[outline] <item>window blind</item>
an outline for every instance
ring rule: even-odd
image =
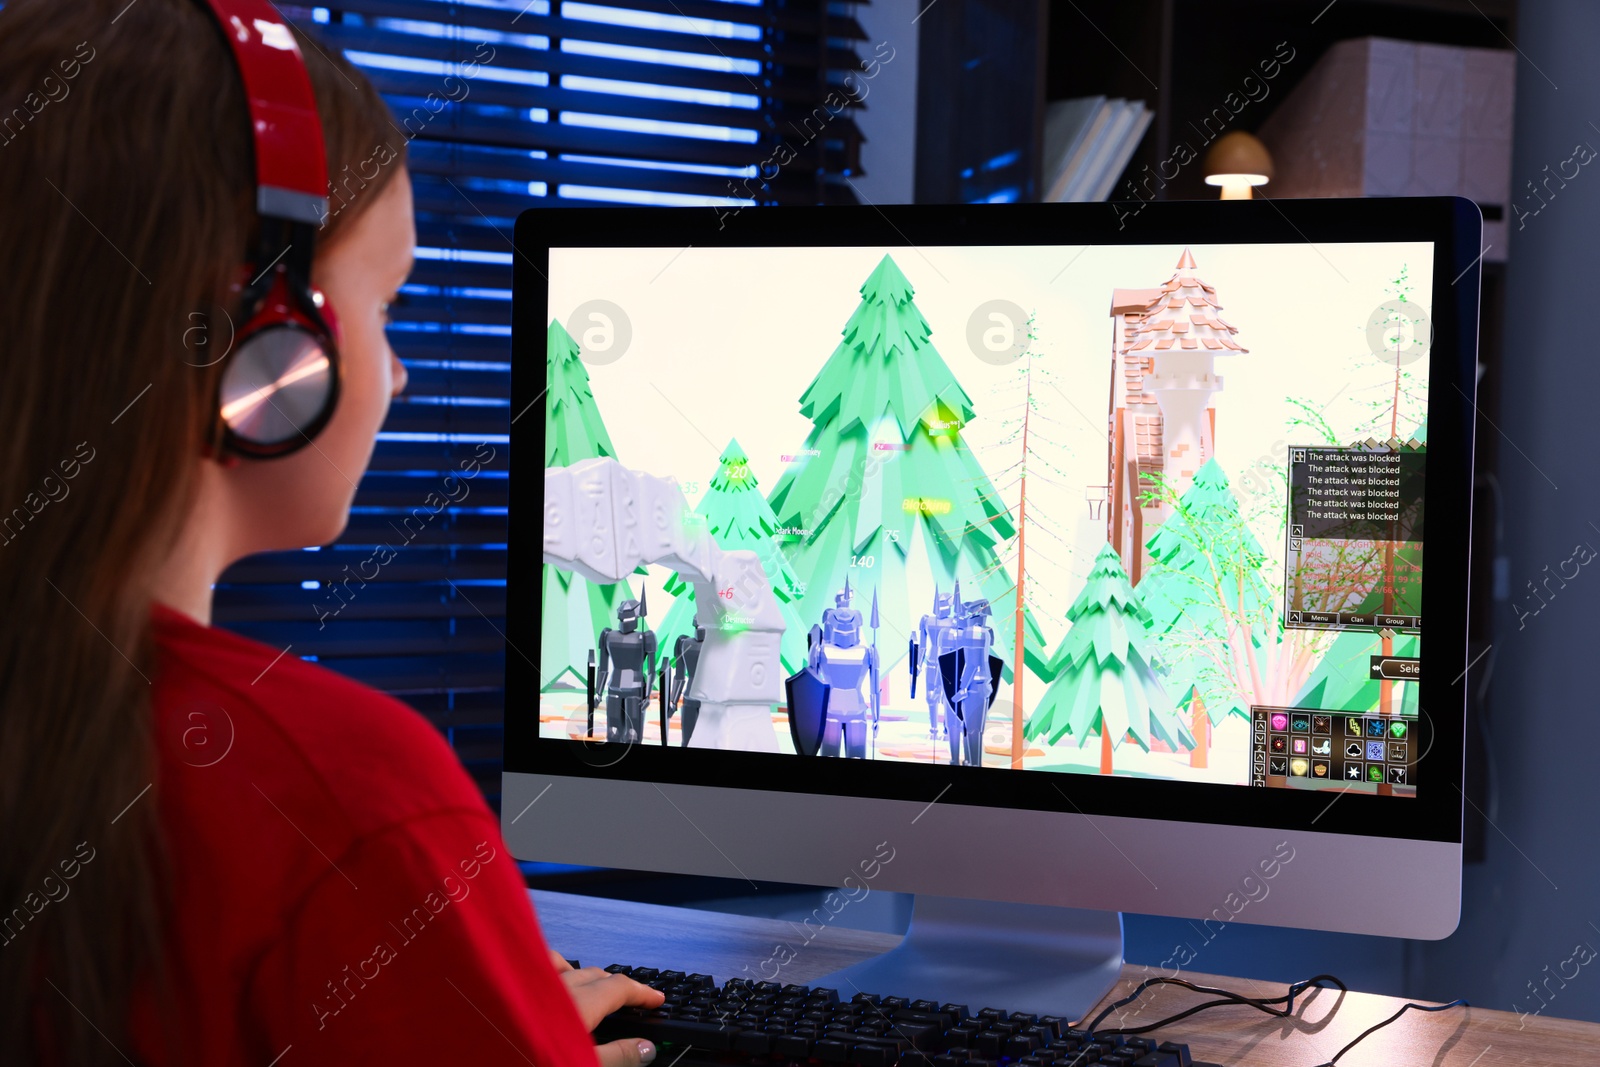
[[[391,316],[390,341],[409,371],[408,391],[392,405],[344,534],[332,546],[252,556],[226,571],[214,590],[217,624],[349,675],[410,703],[441,729],[492,805],[499,802],[505,657],[538,650],[507,650],[504,638],[510,358],[511,236],[518,213],[538,205],[651,204],[736,209],[765,204],[856,202],[849,179],[858,175],[861,136],[851,116],[863,106],[845,79],[862,70],[854,5],[815,0],[609,0],[605,4],[536,0],[352,0],[327,6],[281,5],[285,14],[359,65],[389,101],[398,135],[407,141],[418,232],[417,266]],[[342,176],[334,173],[331,209],[339,209]]]

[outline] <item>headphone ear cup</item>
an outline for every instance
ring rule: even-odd
[[[235,450],[250,455],[271,456],[293,450],[315,435],[330,418],[337,394],[337,375],[334,363],[318,335],[292,321],[281,321],[265,326],[242,339],[230,355],[219,384],[220,414],[229,442]]]

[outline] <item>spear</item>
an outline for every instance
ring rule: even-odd
[[[876,759],[876,740],[879,726],[881,693],[879,687],[879,671],[878,632],[880,626],[878,591],[875,587],[873,597],[870,624],[874,632],[872,654],[871,683],[873,687],[872,702],[873,715],[872,738],[872,759]]]

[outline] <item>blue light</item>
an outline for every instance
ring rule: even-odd
[[[345,54],[354,62],[364,67],[459,78],[465,82],[481,79],[488,81],[544,87],[549,85],[548,72],[510,69],[479,64],[474,72],[466,72],[466,62],[460,63],[348,49]],[[441,85],[440,96],[453,96],[455,89]],[[462,102],[470,97],[470,87],[467,92],[454,102]]]
[[[324,24],[328,23],[330,19],[330,14],[328,8],[319,7],[313,8],[312,16],[315,23]]]
[[[1021,157],[1020,150],[1013,150],[994,157],[982,164],[982,170],[989,171],[999,169],[1016,163]]]
[[[562,161],[641,169],[660,170],[731,177],[754,177],[757,173],[757,166],[753,164],[743,167],[734,167],[714,165],[601,157],[573,154],[563,154],[558,157]]]
[[[754,75],[760,73],[761,65],[759,61],[649,48],[615,45],[563,38],[560,51],[603,58],[613,58],[631,61]]]
[[[1018,201],[1020,190],[1016,187],[1007,187],[975,202],[982,203],[1012,203]]]
[[[626,81],[578,75],[562,75],[560,81],[561,88],[582,91],[589,91],[642,98],[672,100],[681,102],[746,109],[759,108],[759,99],[756,95],[696,89],[678,86]]]
[[[659,135],[745,143],[756,143],[759,134],[753,130],[698,124],[563,111],[560,123],[574,126]]]
[[[762,30],[757,26],[730,22],[600,6],[568,0],[562,7],[562,15],[568,18],[606,24],[742,40],[760,40]]]
[[[451,395],[440,396],[412,395],[408,393],[401,398],[402,402],[419,405],[430,405],[476,407],[498,407],[509,408],[510,400],[485,397],[471,397]]]
[[[549,48],[548,36],[535,34],[509,33],[447,23],[386,17],[372,19],[373,25],[392,31],[417,36],[475,41],[493,44],[500,43],[541,50]],[[442,13],[442,17],[449,18],[448,14]]]
[[[377,435],[378,442],[388,441],[420,443],[500,443],[509,444],[509,434],[480,434],[458,433],[380,431]]]
[[[512,265],[514,258],[514,253],[439,248],[428,246],[418,246],[415,250],[416,259],[470,262],[503,265]]]
[[[300,588],[308,590],[312,590],[320,588],[320,582],[316,580],[304,580],[300,582]]]
[[[748,200],[737,198],[673,193],[645,190],[623,189],[564,184],[559,187],[559,197],[572,199],[659,206],[736,206],[748,204]]]

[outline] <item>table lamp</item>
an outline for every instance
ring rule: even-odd
[[[1206,184],[1221,187],[1221,199],[1248,199],[1253,197],[1252,187],[1266,184],[1273,175],[1273,164],[1271,156],[1264,144],[1252,134],[1236,130],[1223,135],[1214,142],[1202,160]]]

